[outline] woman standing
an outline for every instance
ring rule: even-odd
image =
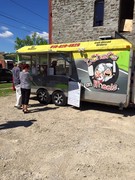
[[[29,70],[29,66],[28,64],[24,64],[23,67],[22,73],[21,71],[20,74],[20,81],[21,87],[22,101],[22,105],[23,111],[24,113],[28,113],[29,112],[28,110],[28,106],[31,90],[31,85],[32,77],[30,75]]]

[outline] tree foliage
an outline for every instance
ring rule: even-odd
[[[18,37],[16,38],[15,43],[15,48],[16,50],[24,46],[33,45],[42,45],[47,44],[47,40],[37,35],[37,33],[35,33],[31,36],[26,36],[25,39],[21,39]]]

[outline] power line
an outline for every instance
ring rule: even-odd
[[[15,18],[12,16],[0,11],[0,16],[2,16],[11,20],[16,21],[16,22],[21,23],[25,25],[39,30],[42,31],[38,26],[33,25],[29,23],[28,24],[24,22],[23,21],[23,20]]]
[[[24,6],[23,6],[17,2],[13,1],[15,0],[10,0],[11,2],[24,9],[34,14],[35,15],[36,15],[45,20],[48,21],[48,20],[49,19],[45,18],[37,13],[28,8]]]
[[[0,11],[0,16],[1,16],[14,21],[25,25],[33,28],[38,30],[43,31],[41,29],[35,26],[28,24],[25,23],[10,16],[6,15],[4,14],[6,13],[2,14],[1,13]]]
[[[29,30],[23,29],[10,24],[4,22],[0,22],[2,24],[4,24],[12,27],[18,29],[23,30],[21,31],[32,32]]]

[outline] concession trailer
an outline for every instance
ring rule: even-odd
[[[109,40],[104,40],[83,42],[79,42],[59,44],[40,45],[30,46],[25,46],[17,50],[18,60],[30,64],[31,68],[31,73],[33,77],[32,88],[32,93],[35,93],[41,103],[48,103],[52,100],[54,104],[61,106],[67,103],[79,107],[80,105],[80,101],[85,101],[105,104],[117,106],[121,108],[125,108],[131,105],[135,105],[135,48],[131,43],[124,39],[113,39]]]

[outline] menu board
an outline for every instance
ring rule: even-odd
[[[75,106],[76,107],[80,107],[80,103],[81,89],[81,84],[79,82],[69,81],[68,86],[68,104],[71,105]]]

